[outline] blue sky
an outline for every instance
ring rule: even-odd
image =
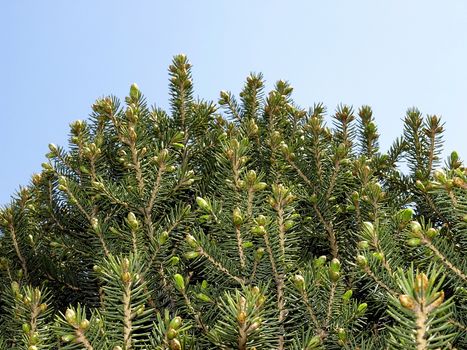
[[[99,96],[110,94],[124,97],[132,82],[136,82],[151,103],[166,108],[168,99],[167,69],[173,55],[185,52],[193,64],[193,74],[196,93],[205,99],[217,99],[220,89],[238,93],[248,72],[264,72],[269,89],[277,79],[286,79],[295,87],[294,98],[304,108],[320,101],[326,104],[330,112],[341,102],[357,107],[363,104],[371,105],[382,136],[381,143],[384,150],[401,133],[402,119],[407,108],[416,106],[424,113],[442,115],[446,128],[446,154],[455,149],[463,155],[467,154],[466,126],[467,121],[467,1],[423,1],[419,0],[365,1],[354,0],[300,1],[249,0],[233,1],[212,0],[184,1],[52,0],[35,1],[15,0],[2,2],[0,9],[0,100],[1,104],[0,121],[0,204],[5,204],[20,184],[27,184],[32,173],[40,171],[49,142],[67,146],[68,124],[74,120],[87,118],[92,102]]]

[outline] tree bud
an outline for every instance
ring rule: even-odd
[[[129,212],[127,217],[127,221],[129,226],[132,230],[137,230],[139,226],[139,223],[137,219],[136,218],[135,214],[133,212]]]
[[[61,338],[63,342],[67,343],[72,342],[75,338],[76,337],[72,334],[66,334],[68,335],[63,335]]]
[[[70,325],[75,325],[76,323],[76,314],[74,310],[70,308],[69,308],[66,310],[65,317],[67,321]]]
[[[182,292],[184,292],[185,288],[185,282],[183,276],[179,274],[175,274],[174,277],[175,284],[177,289]]]
[[[190,247],[194,248],[198,248],[198,243],[194,236],[190,235],[192,234],[187,234],[186,237],[186,241]]]
[[[166,231],[164,231],[160,234],[159,239],[159,243],[160,245],[164,245],[167,241],[169,237],[169,233]]]
[[[296,223],[292,220],[286,220],[284,223],[284,227],[286,231],[290,230],[295,224]]]
[[[169,328],[167,332],[167,337],[170,341],[171,340],[177,337],[178,334],[177,330],[173,329],[174,328]]]
[[[259,182],[253,186],[253,189],[256,191],[260,191],[264,190],[267,186],[267,183],[263,182]]]
[[[369,247],[369,242],[365,240],[361,240],[363,241],[359,241],[357,245],[359,249],[368,249]]]
[[[200,253],[196,251],[191,251],[184,254],[184,255],[186,259],[191,260],[196,258],[199,257]]]
[[[321,338],[317,335],[311,338],[307,344],[307,346],[305,350],[313,350],[321,344]]]
[[[357,255],[356,259],[357,265],[361,268],[362,268],[366,267],[368,263],[366,257],[362,255]]]
[[[137,100],[140,96],[140,91],[137,84],[135,83],[133,83],[130,88],[130,98],[133,100]]]
[[[435,298],[437,298],[429,305],[433,308],[435,308],[441,305],[444,300],[445,295],[444,292],[445,291],[441,291],[434,294]]]
[[[177,256],[173,256],[169,259],[168,263],[172,266],[175,266],[179,264],[180,258]]]
[[[336,271],[333,271],[331,268],[329,271],[329,277],[332,282],[337,282],[339,279],[341,275],[340,272]]]
[[[265,251],[264,248],[261,247],[257,249],[255,253],[255,259],[256,261],[260,261],[261,260],[263,256]]]
[[[353,291],[352,290],[348,290],[343,294],[342,299],[345,301],[349,301],[353,294]]]
[[[179,316],[175,316],[171,321],[169,325],[169,328],[173,328],[173,329],[177,330],[181,327],[182,323],[182,318]]]
[[[416,247],[420,245],[421,243],[421,239],[419,238],[409,238],[411,239],[407,240],[407,245],[411,247]]]
[[[314,262],[314,266],[317,268],[319,268],[323,266],[326,261],[326,256],[322,255],[324,256],[320,256],[320,257],[315,259]]]
[[[298,274],[293,277],[293,282],[295,286],[299,291],[303,291],[305,288],[305,281],[303,276]]]
[[[247,173],[246,178],[249,184],[253,184],[256,180],[257,176],[256,172],[253,170],[249,170]]]
[[[266,216],[262,215],[259,215],[256,219],[257,224],[261,226],[265,226],[267,222],[267,220]]]
[[[434,171],[433,176],[435,180],[443,184],[447,181],[446,175],[444,171],[440,169]]]
[[[377,252],[373,252],[372,256],[377,260],[381,262],[382,261],[384,260],[384,254],[382,252],[378,251]]]
[[[373,224],[371,222],[365,221],[367,222],[363,222],[363,231],[369,235],[370,237],[374,237],[375,233],[375,230]]]
[[[247,316],[245,311],[239,311],[237,315],[237,320],[240,325],[243,325],[244,324],[246,320],[246,316]]]
[[[423,181],[417,180],[415,184],[416,188],[423,192],[425,192],[426,189],[425,186],[422,182]]]
[[[131,282],[132,281],[132,277],[130,273],[131,272],[126,271],[121,274],[121,279],[123,283],[127,284]]]
[[[24,334],[28,334],[29,333],[31,329],[29,324],[27,323],[23,323],[22,328]]]
[[[210,297],[207,295],[203,293],[197,293],[196,295],[197,299],[198,299],[204,302],[210,302],[212,301]]]
[[[170,350],[180,350],[182,349],[181,344],[179,340],[175,338],[175,339],[170,340],[169,343]]]
[[[400,211],[399,212],[400,218],[402,222],[408,222],[412,219],[414,212],[411,208],[407,208]]]
[[[239,226],[242,224],[243,220],[243,218],[240,210],[238,207],[234,209],[233,214],[233,221],[234,225],[238,227]]]
[[[196,197],[196,201],[198,205],[200,208],[201,209],[205,211],[211,211],[211,207],[207,201],[201,197]]]
[[[426,231],[426,235],[431,239],[432,239],[438,234],[438,230],[437,230],[434,228],[430,228]]]
[[[399,300],[402,306],[407,309],[412,310],[414,309],[415,305],[414,299],[410,296],[404,294],[399,296]]]
[[[357,310],[358,315],[363,315],[365,312],[368,306],[367,303],[363,303],[358,305]]]
[[[334,258],[333,260],[332,258],[330,265],[330,269],[335,272],[339,272],[340,270],[341,265],[340,261],[336,258]]]
[[[422,230],[421,224],[416,221],[411,221],[410,225],[411,231],[415,236],[419,236]]]
[[[80,323],[79,328],[83,330],[87,330],[89,328],[90,324],[89,320],[85,319],[83,319]]]
[[[428,287],[429,282],[427,277],[425,273],[421,273],[416,275],[414,286],[414,291],[423,295],[425,294],[426,290]]]

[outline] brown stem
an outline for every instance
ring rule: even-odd
[[[237,283],[241,284],[245,284],[245,280],[241,277],[235,276],[226,268],[219,262],[216,260],[210,255],[202,248],[200,246],[199,251],[199,253],[203,256],[219,271],[225,274],[229,277],[236,281]]]
[[[28,278],[28,273],[26,261],[20,250],[19,245],[17,240],[16,231],[12,221],[10,221],[9,225],[10,233],[15,251],[20,261],[25,277]]]

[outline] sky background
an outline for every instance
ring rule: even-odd
[[[403,119],[406,109],[415,105],[425,114],[441,115],[445,123],[445,156],[455,149],[465,156],[467,152],[467,1],[416,1],[334,0],[310,1],[239,0],[156,1],[83,0],[30,1],[2,1],[0,11],[0,205],[5,204],[21,184],[27,185],[33,172],[39,172],[50,142],[66,147],[70,121],[88,118],[92,102],[100,96],[112,94],[122,98],[128,93],[130,84],[136,82],[150,103],[166,108],[168,104],[168,78],[167,69],[173,55],[185,52],[192,63],[196,95],[206,99],[217,100],[220,90],[229,90],[237,94],[249,72],[263,72],[269,90],[277,79],[287,79],[294,88],[294,100],[303,107],[311,106],[316,102],[323,102],[331,113],[339,103],[350,104],[357,108],[363,104],[371,105],[381,134],[381,145],[384,151],[401,132]]]

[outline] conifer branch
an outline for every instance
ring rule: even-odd
[[[17,237],[15,228],[12,221],[13,219],[12,217],[10,221],[9,219],[9,230],[12,240],[14,248],[19,260],[23,271],[26,278],[28,278],[28,271],[26,261],[20,250]]]
[[[423,244],[429,248],[441,261],[446,267],[452,271],[464,281],[464,283],[467,283],[467,275],[464,273],[447,259],[432,243],[428,238],[424,237],[422,240]]]
[[[205,257],[217,270],[223,273],[238,283],[242,285],[245,284],[245,280],[242,278],[234,275],[226,268],[219,262],[216,260],[210,255],[201,247],[198,247],[200,255]]]

